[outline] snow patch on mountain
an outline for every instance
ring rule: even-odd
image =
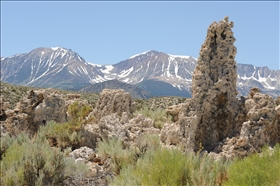
[[[170,57],[177,58],[189,59],[191,56],[187,56],[179,55],[168,54]]]
[[[60,47],[51,47],[52,50],[56,50],[60,49]]]
[[[166,71],[166,73],[167,77],[171,77],[170,70],[170,66],[171,62],[175,59],[171,57],[169,57],[168,60],[168,65]]]
[[[130,57],[128,58],[131,59],[141,55],[145,54],[151,51],[152,50],[147,50],[149,51],[146,51],[142,53],[137,54]]]
[[[109,74],[110,72],[114,67],[113,65],[105,65],[105,67],[104,65],[105,69],[100,69],[101,72],[105,74]]]
[[[123,70],[119,76],[120,77],[122,78],[127,76],[133,71],[134,67],[131,67],[131,68],[127,70]]]
[[[98,83],[105,81],[107,80],[103,78],[103,77],[99,75],[95,77],[91,79],[90,79],[89,83],[93,84]]]
[[[86,62],[88,66],[89,65],[90,65],[94,67],[102,67],[103,65],[91,63],[90,62]]]

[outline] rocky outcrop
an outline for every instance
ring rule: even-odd
[[[132,117],[132,113],[135,111],[136,107],[131,95],[131,94],[121,89],[105,89],[100,93],[100,97],[92,114],[95,116],[96,120],[100,120],[102,117],[115,113],[119,116],[121,116],[123,112],[126,112],[130,118]]]
[[[40,90],[30,90],[27,95],[28,96],[23,97],[13,110],[6,109],[1,111],[4,113],[5,117],[1,122],[2,127],[6,128],[7,132],[13,135],[18,133],[22,131],[26,131],[30,134],[34,134],[38,129],[39,126],[45,124],[46,121],[53,120],[57,122],[62,122],[66,121],[65,101],[61,95],[56,91],[52,89],[44,89]]]
[[[234,59],[236,52],[236,48],[233,44],[235,39],[231,30],[233,23],[228,21],[227,17],[218,23],[214,22],[209,26],[206,39],[200,50],[200,56],[195,70],[193,75],[192,86],[192,99],[187,102],[182,109],[183,114],[179,115],[180,135],[181,138],[180,143],[187,149],[197,151],[202,148],[209,152],[219,153],[219,156],[227,157],[240,156],[245,156],[249,153],[254,152],[258,152],[265,144],[274,145],[280,142],[280,127],[279,112],[280,108],[277,103],[277,101],[270,96],[261,94],[259,89],[255,88],[251,90],[247,98],[245,97],[236,98],[237,94],[236,83],[237,76],[236,69],[236,63]],[[176,109],[170,109],[170,115]],[[177,129],[173,127],[175,133]]]
[[[145,133],[155,134],[159,134],[161,130],[153,127],[153,122],[150,118],[146,118],[140,114],[129,120],[126,113],[123,113],[122,117],[120,117],[116,114],[113,114],[103,117],[98,124],[99,126],[99,131],[100,137],[104,140],[110,138],[116,138],[120,140],[122,140],[125,145],[131,145],[135,143],[137,139]]]
[[[161,131],[160,136],[161,141],[166,145],[168,146],[171,145],[175,145],[175,146],[179,145],[181,141],[180,134],[180,126],[178,124],[174,123],[170,124],[165,124]]]
[[[172,121],[175,122],[177,122],[179,118],[179,114],[180,114],[182,110],[182,106],[185,104],[179,104],[177,105],[173,105],[166,108],[166,114],[171,116],[172,117]]]
[[[108,185],[108,180],[106,179],[113,176],[113,174],[110,168],[109,160],[103,159],[102,158],[98,156],[97,152],[92,149],[85,146],[84,146],[69,153],[69,158],[74,159],[76,163],[81,164],[86,164],[87,170],[85,175],[74,175],[70,176],[65,180],[64,181],[64,185],[70,186],[91,185],[98,185],[103,186]]]
[[[236,85],[237,76],[236,71],[236,63],[234,59],[236,52],[236,47],[233,45],[235,41],[231,28],[233,27],[233,22],[229,22],[227,17],[218,23],[214,22],[209,26],[206,39],[200,50],[200,56],[198,59],[198,63],[194,72],[192,82],[192,98],[186,109],[185,116],[180,121],[182,136],[186,138],[186,147],[199,151],[200,142],[207,151],[213,150],[219,141],[229,136],[233,136],[238,130],[239,126],[236,125],[236,121],[238,113],[238,107],[240,107],[241,102],[239,103],[236,98],[237,94]]]
[[[231,138],[227,138],[221,142],[214,151],[218,153],[217,157],[229,158],[237,156],[242,157],[246,156],[251,153],[259,152],[264,145],[274,146],[276,143],[280,143],[280,107],[277,103],[277,99],[273,99],[270,95],[261,94],[259,89],[255,88],[250,90],[250,92],[245,102],[246,115],[246,119],[242,124],[239,135]]]
[[[42,98],[41,104],[38,104],[35,109],[34,116],[34,124],[37,125],[43,124],[47,121],[53,120],[59,123],[65,122],[67,120],[66,115],[66,107],[65,100],[61,94],[57,91],[55,91],[51,89],[48,89],[37,93],[38,95],[42,94]]]
[[[137,139],[141,136],[146,133],[155,134],[160,134],[160,129],[155,128],[153,125],[153,120],[149,118],[146,118],[140,114],[131,119],[128,118],[128,115],[125,111],[120,118],[116,113],[105,116],[101,118],[97,124],[88,124],[84,126],[84,134],[87,134],[85,138],[86,143],[82,143],[88,145],[92,148],[95,148],[99,139],[105,140],[112,138],[116,138],[123,141],[124,145],[133,145]],[[92,140],[86,140],[90,138]]]
[[[131,97],[130,93],[126,92],[122,90],[114,90],[104,89],[100,95],[99,99],[93,112],[90,113],[88,117],[94,116],[95,118],[94,122],[86,124],[83,128],[82,133],[85,139],[81,145],[86,145],[91,148],[95,149],[97,145],[98,139],[105,140],[111,138],[116,138],[122,140],[124,144],[129,145],[134,144],[139,137],[145,133],[159,134],[160,130],[154,127],[152,119],[144,117],[143,115],[139,114],[133,117],[133,113],[136,107]]]
[[[6,110],[10,108],[10,104],[9,102],[5,102],[4,98],[1,94],[0,99],[0,121],[5,121],[7,117],[5,113]]]

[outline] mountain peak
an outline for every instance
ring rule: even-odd
[[[149,54],[155,53],[153,54],[162,53],[154,50],[149,50],[144,52],[143,52],[132,56],[127,59],[132,59],[139,56]]]
[[[34,48],[31,52],[30,50],[30,53],[39,52],[65,52],[63,53],[70,52],[74,52],[70,49],[68,49],[61,47],[39,47],[35,49]]]
[[[155,50],[147,50],[147,51],[137,54],[134,55],[128,58],[128,59],[132,59],[136,57],[143,56],[141,55],[154,54],[159,54],[161,53],[169,56],[173,58],[180,58],[187,59],[192,58],[196,60],[198,59],[191,56],[179,55],[170,54],[166,54]]]
[[[135,57],[146,54],[152,50],[149,50],[138,54],[136,54],[128,58],[129,59],[135,58]]]
[[[63,52],[69,51],[73,51],[71,49],[67,49],[59,46],[60,47],[51,47],[52,50],[57,51],[65,51]]]
[[[168,54],[170,57],[177,58],[186,58],[187,59],[191,57],[191,56],[178,55]]]

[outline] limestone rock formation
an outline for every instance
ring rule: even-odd
[[[38,105],[35,109],[34,123],[35,125],[39,125],[46,122],[47,121],[53,120],[60,123],[65,121],[67,120],[66,115],[66,107],[65,100],[61,94],[57,91],[55,91],[51,89],[47,89],[43,91],[38,93],[39,96],[41,93],[44,98],[42,101],[42,103]]]
[[[180,138],[180,126],[178,124],[174,123],[170,124],[166,124],[162,129],[160,134],[160,138],[163,143],[168,146],[171,145],[175,145],[175,146],[180,144],[181,139]]]
[[[4,122],[7,118],[7,113],[6,113],[10,106],[10,103],[9,102],[5,102],[4,98],[1,94],[0,99],[0,137],[8,134],[7,127],[1,123],[5,123]]]
[[[132,113],[136,110],[135,104],[130,93],[123,91],[125,90],[119,89],[114,89],[116,90],[110,89],[105,89],[100,93],[100,97],[92,114],[95,116],[96,120],[98,120],[105,116],[109,115],[113,113],[117,113],[119,117],[120,116],[121,116],[124,111],[128,114],[128,117],[132,117]]]
[[[64,185],[70,186],[89,185],[98,185],[103,186],[108,185],[108,180],[105,178],[112,177],[112,172],[110,168],[109,162],[108,160],[104,160],[100,157],[98,155],[95,150],[92,149],[85,146],[82,147],[73,151],[69,153],[69,158],[74,159],[76,163],[82,164],[86,164],[88,169],[86,174],[84,175],[74,175],[70,176],[64,181]]]
[[[207,32],[207,36],[204,43],[201,48],[197,66],[194,72],[192,82],[192,99],[187,107],[185,114],[185,117],[180,120],[182,135],[186,138],[187,148],[198,150],[200,142],[205,149],[209,151],[214,149],[218,142],[226,137],[234,135],[237,131],[234,130],[237,126],[232,126],[238,114],[237,109],[240,105],[237,101],[236,96],[237,96],[236,83],[237,78],[236,69],[236,63],[234,59],[236,52],[236,48],[234,45],[235,39],[232,32],[233,22],[229,22],[227,18],[218,23],[214,22],[210,25]]]
[[[10,109],[3,110],[5,117],[1,122],[2,127],[6,128],[8,133],[12,134],[16,134],[21,131],[25,131],[33,135],[37,130],[39,126],[46,123],[46,121],[53,120],[58,122],[62,122],[66,121],[65,101],[61,95],[56,91],[52,89],[43,89],[41,90],[30,90],[27,96],[22,98],[20,102],[16,106],[14,110],[8,110]]]
[[[166,113],[167,115],[171,115],[172,119],[173,122],[177,122],[179,118],[179,114],[180,114],[182,110],[182,106],[185,104],[180,104],[178,105],[173,105],[166,108]]]
[[[149,118],[144,117],[143,115],[139,114],[133,117],[133,113],[136,107],[135,106],[130,93],[126,92],[122,90],[114,90],[104,89],[100,95],[99,99],[93,112],[90,113],[88,117],[94,116],[95,120],[91,123],[86,124],[83,128],[82,133],[85,140],[79,145],[85,145],[91,148],[95,149],[99,139],[105,140],[109,138],[116,138],[122,140],[124,144],[130,145],[134,143],[141,135],[148,132],[155,134],[159,134],[161,131],[153,126],[153,120]]]
[[[258,152],[265,144],[274,145],[280,142],[280,124],[279,115],[280,109],[278,101],[267,95],[261,94],[259,89],[255,88],[251,90],[247,98],[243,97],[237,98],[236,81],[237,77],[236,68],[236,63],[234,59],[236,52],[236,48],[233,44],[235,40],[232,30],[233,23],[228,21],[228,17],[218,23],[214,22],[209,26],[206,39],[200,50],[200,54],[196,68],[193,75],[192,92],[193,90],[192,99],[185,104],[182,108],[183,115],[179,115],[180,134],[181,138],[180,142],[187,149],[197,151],[202,147],[209,152],[219,153],[219,156],[227,157],[240,156],[245,156],[249,153],[254,152]],[[173,131],[176,131],[173,126]]]
[[[251,153],[259,152],[264,145],[274,146],[276,143],[280,143],[280,107],[277,102],[277,100],[266,94],[261,94],[259,89],[253,88],[250,92],[245,102],[246,118],[242,125],[240,130],[240,134],[232,138],[228,138],[222,141],[220,144],[214,151],[219,153],[218,157],[229,158],[237,156],[242,157],[246,156]]]
[[[119,116],[115,113],[104,117],[100,119],[100,122],[98,123],[99,127],[99,132],[100,136],[103,140],[106,139],[115,137],[116,138],[122,140],[124,144],[129,145],[134,144],[134,143],[139,137],[145,133],[157,134],[161,133],[159,129],[153,127],[153,122],[150,118],[146,118],[140,114],[139,114],[133,118],[125,122],[122,121],[124,121],[124,117],[126,117],[126,113],[123,113],[122,117],[117,117]]]

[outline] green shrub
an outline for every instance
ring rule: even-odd
[[[229,161],[217,160],[209,156],[196,154],[193,152],[188,152],[187,155],[187,160],[188,168],[189,166],[191,172],[190,176],[192,185],[201,186],[214,186],[219,185],[227,179],[226,174],[227,176],[227,169],[230,163]]]
[[[141,178],[141,184],[144,185],[186,185],[188,180],[189,175],[189,171],[186,162],[187,160],[185,155],[181,151],[174,149],[170,149],[162,148],[154,151],[147,151],[144,157],[137,162],[136,167],[135,174]]]
[[[229,167],[228,174],[228,181],[223,184],[227,186],[240,185],[240,186],[251,185],[259,186],[266,185],[280,185],[280,146],[278,143],[274,148],[274,152],[270,151],[267,147],[263,148],[262,154],[254,154],[247,157],[243,159],[236,159],[233,164]]]
[[[161,129],[166,122],[171,122],[171,117],[168,117],[166,114],[165,110],[158,108],[150,109],[149,107],[145,106],[144,107],[140,109],[135,112],[135,115],[140,114],[141,114],[146,117],[148,117],[152,119],[154,123],[153,122],[154,127]]]
[[[1,159],[2,161],[2,156],[11,145],[16,142],[17,143],[20,145],[21,145],[29,140],[29,138],[26,133],[19,133],[16,138],[14,137],[10,137],[9,135],[3,136],[2,136],[0,140],[1,140]]]
[[[135,173],[135,166],[133,165],[128,165],[127,167],[123,168],[120,172],[120,174],[116,176],[113,180],[109,180],[109,185],[112,186],[140,186],[144,184],[141,184],[141,179]]]
[[[99,140],[97,149],[100,156],[106,158],[110,157],[111,163],[111,165],[115,174],[119,174],[122,169],[130,164],[134,164],[135,162],[135,150],[132,148],[129,147],[125,149],[121,141],[115,138],[112,138],[105,141],[100,141]]]
[[[59,123],[59,124],[53,121],[48,121],[46,125],[47,126],[42,126],[40,130],[44,133],[49,140],[51,146],[57,146],[63,149],[68,148],[66,147],[71,147],[73,148],[78,147],[79,143],[84,140],[83,139],[81,131],[83,124],[88,120],[86,120],[88,115],[91,111],[92,109],[90,106],[86,105],[79,105],[78,101],[68,106],[68,109],[69,119],[67,122],[63,123]]]
[[[88,115],[92,110],[92,108],[88,105],[80,105],[79,102],[75,101],[75,102],[68,106],[68,107],[67,111],[70,117],[70,121],[74,122],[75,123],[83,123],[83,122]]]
[[[135,144],[136,150],[135,152],[137,157],[141,157],[145,154],[147,150],[155,150],[159,148],[161,148],[159,136],[155,134],[146,133],[136,139]]]
[[[50,147],[46,139],[42,133],[38,133],[33,139],[29,139],[28,136],[23,133],[16,137],[12,137],[13,142],[6,151],[1,162],[1,185],[27,185],[31,186],[36,185],[56,185],[61,184],[68,175],[77,173],[77,171],[86,172],[86,166],[82,165],[74,164],[74,160],[66,159],[60,149],[55,149]]]
[[[185,155],[180,151],[175,149],[159,148],[155,150],[148,150],[142,158],[139,158],[135,166],[130,165],[121,170],[120,175],[115,178],[110,184],[111,185],[171,185],[169,186],[176,185],[187,185],[189,180],[189,170],[186,162],[187,160]]]
[[[52,146],[56,146],[60,148],[64,149],[68,147],[74,148],[74,147],[78,146],[78,145],[83,139],[80,129],[81,129],[81,126],[79,124],[75,125],[74,123],[70,122],[59,124],[53,121],[48,121],[46,125],[41,127],[40,128],[40,129],[45,135],[49,141],[50,145]]]
[[[151,148],[145,151],[144,155],[140,156],[137,161],[136,165],[132,165],[132,164],[122,168],[119,175],[115,179],[111,181],[110,185],[180,185],[193,185],[198,186],[203,185],[212,186],[221,185],[227,178],[227,169],[230,162],[224,161],[214,160],[213,158],[206,156],[200,156],[192,152],[184,154],[178,149],[171,149],[160,147],[156,148]]]

